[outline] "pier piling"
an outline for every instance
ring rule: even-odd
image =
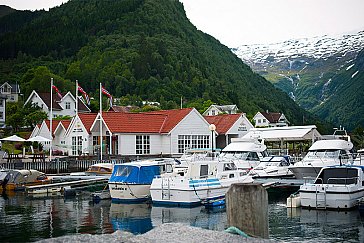
[[[237,184],[232,184],[229,189],[226,195],[226,202],[227,220],[228,226],[234,226],[241,230],[247,234],[255,237],[266,238],[266,240],[269,236],[268,227],[268,194],[265,188],[259,183],[241,183]]]

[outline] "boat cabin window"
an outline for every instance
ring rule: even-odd
[[[223,171],[236,170],[237,169],[234,163],[225,163],[223,167]]]
[[[255,152],[249,152],[248,157],[247,155],[247,160],[258,161],[259,161],[259,157],[257,153]]]
[[[357,182],[358,177],[358,173],[357,169],[351,168],[330,168],[328,169],[323,169],[319,175],[315,182],[315,184],[337,184],[341,185],[356,184]]]
[[[113,171],[109,168],[100,167],[100,172],[111,172]]]
[[[234,174],[229,174],[229,178],[234,178],[235,177]]]
[[[160,168],[161,175],[163,173],[169,173],[173,172],[173,168],[172,165],[168,164],[164,164],[166,165],[161,165]]]
[[[128,167],[130,166],[124,166],[122,167],[118,167],[116,172],[115,175],[116,176],[127,176],[125,177],[129,176],[130,173],[132,169],[130,168]]]
[[[200,168],[200,175],[201,177],[208,176],[208,165],[201,165]]]

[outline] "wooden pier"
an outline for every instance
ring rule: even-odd
[[[67,181],[63,182],[46,184],[42,185],[28,186],[25,188],[26,192],[31,194],[40,193],[50,193],[58,191],[63,191],[68,188],[76,188],[94,185],[97,184],[107,183],[108,179],[107,177],[102,177],[98,178],[94,177],[92,178],[91,176],[91,179],[85,179],[73,181]]]

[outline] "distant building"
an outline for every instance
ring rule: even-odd
[[[238,114],[225,114],[217,116],[204,116],[208,123],[216,125],[216,131],[217,135],[216,140],[216,148],[222,148],[226,147],[230,143],[232,138],[238,138],[242,137],[248,133],[254,127],[247,118],[243,112]]]
[[[2,128],[5,124],[6,118],[6,101],[7,97],[4,95],[0,95],[0,125]]]
[[[113,105],[110,109],[109,111],[120,112],[122,112],[127,113],[133,111],[131,110],[135,110],[139,108],[138,106],[129,106],[131,105],[125,106],[119,106]]]
[[[76,100],[74,96],[69,92],[61,98],[56,94],[52,96],[53,100],[52,105],[53,114],[53,118],[60,116],[70,116],[72,117],[76,115]],[[50,119],[51,95],[50,93],[37,93],[34,89],[26,101],[24,105],[31,103],[35,104],[48,114],[48,118]],[[78,104],[78,113],[87,113],[92,112],[79,97]]]
[[[203,114],[203,116],[213,116],[221,114],[236,114],[238,110],[237,106],[235,105],[211,105]]]
[[[18,102],[20,94],[20,88],[18,84],[9,84],[7,81],[0,86],[0,94],[6,96],[7,102]]]
[[[253,118],[253,119],[255,122],[255,127],[284,127],[289,125],[289,121],[288,121],[283,113],[279,113],[271,112],[265,111],[267,112],[258,112]]]

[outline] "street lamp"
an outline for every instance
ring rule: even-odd
[[[210,132],[211,130],[211,141],[212,139],[211,144],[211,150],[213,153],[214,149],[213,151],[214,142],[214,138],[213,140],[214,136],[214,133],[216,129],[216,126],[214,124],[210,124],[209,127]]]

